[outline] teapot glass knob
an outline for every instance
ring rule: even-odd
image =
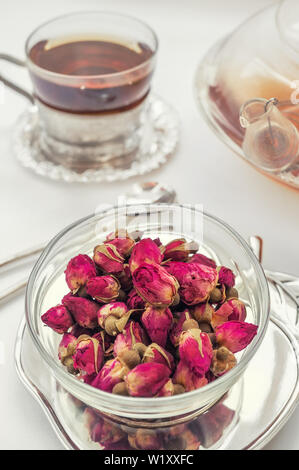
[[[245,130],[245,134],[242,146],[245,154],[249,161],[261,169],[272,172],[277,172],[285,170],[289,167],[298,159],[299,147],[299,136],[296,127],[279,110],[277,106],[278,101],[275,97],[269,100],[258,98],[247,101],[243,104],[240,111],[240,124]]]

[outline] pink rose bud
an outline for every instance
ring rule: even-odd
[[[51,328],[56,332],[60,334],[66,333],[70,327],[75,323],[70,312],[67,306],[62,305],[58,305],[58,306],[50,308],[47,312],[42,315],[41,319],[45,324]]]
[[[170,378],[160,390],[156,396],[157,397],[164,397],[173,396],[174,394],[174,385],[172,380]]]
[[[145,333],[141,326],[136,321],[130,321],[126,326],[122,333],[117,335],[114,344],[114,354],[116,357],[120,354],[122,350],[127,349],[135,349],[136,344],[147,344],[147,341]]]
[[[145,263],[148,264],[159,264],[163,261],[163,256],[160,249],[152,239],[148,238],[143,239],[135,245],[131,255],[129,263],[130,269],[132,274],[139,266]]]
[[[233,287],[235,284],[235,276],[231,269],[222,266],[219,271],[219,277],[218,281],[220,284],[224,284],[227,287]]]
[[[214,314],[214,310],[212,306],[208,303],[204,303],[194,306],[191,310],[193,317],[197,320],[199,324],[202,323],[211,323]]]
[[[98,323],[109,335],[114,336],[123,331],[128,321],[132,311],[128,311],[126,304],[122,302],[111,302],[113,303],[106,304],[101,307],[98,312]]]
[[[215,330],[217,343],[221,346],[224,346],[228,349],[233,353],[237,353],[245,348],[250,344],[257,332],[258,327],[256,325],[244,322],[234,321],[230,321],[217,326]]]
[[[174,261],[187,261],[189,254],[197,252],[198,248],[198,244],[194,242],[188,242],[183,238],[181,239],[177,239],[172,241],[165,246],[164,259],[170,259]]]
[[[232,298],[223,303],[213,314],[211,323],[214,328],[228,321],[239,321],[243,322],[246,318],[246,309],[245,305],[242,301],[238,299]]]
[[[120,254],[115,246],[111,244],[106,243],[96,246],[94,249],[94,256],[93,258],[96,265],[103,271],[109,273],[118,273],[123,271],[123,267],[124,259]]]
[[[107,361],[91,384],[94,387],[107,392],[111,393],[115,385],[123,381],[129,370],[126,366],[117,359],[113,359],[108,361]]]
[[[84,328],[94,329],[97,325],[97,314],[99,307],[97,303],[86,298],[73,296],[72,294],[67,294],[62,300],[62,304],[69,310],[77,323]]]
[[[144,309],[145,307],[145,302],[137,293],[135,289],[132,289],[129,293],[127,299],[127,305],[129,309]]]
[[[173,378],[173,382],[176,384],[180,384],[184,387],[186,392],[190,391],[195,390],[202,387],[207,384],[208,384],[208,380],[205,376],[199,375],[186,364],[182,359],[178,364],[178,365]]]
[[[129,256],[135,244],[135,240],[129,236],[127,231],[125,230],[117,230],[119,231],[113,233],[109,235],[104,243],[107,244],[107,243],[115,246],[118,252],[121,256],[125,258]]]
[[[101,368],[103,361],[103,351],[100,346],[99,341],[95,338],[90,337],[86,335],[83,335],[78,338],[77,343],[76,349],[74,357],[74,367],[79,370],[86,372],[87,376],[95,373],[97,374]]]
[[[103,330],[101,330],[101,331],[93,335],[93,338],[97,339],[104,354],[104,356],[111,356],[113,352],[113,342],[111,336],[110,336]]]
[[[176,297],[179,286],[177,280],[161,266],[157,264],[151,264],[143,263],[133,272],[133,283],[137,292],[145,301],[154,306],[159,307],[168,306],[172,304]]]
[[[211,342],[208,334],[201,332],[200,329],[191,329],[181,334],[179,348],[180,359],[186,363],[197,375],[203,376],[209,370],[213,356],[213,350]]]
[[[116,273],[115,276],[118,280],[120,284],[122,289],[126,292],[130,291],[131,290],[133,286],[131,274],[128,264],[124,264],[123,267],[123,271],[119,273]]]
[[[168,333],[171,327],[173,321],[173,317],[171,312],[169,308],[160,308],[149,305],[145,310],[141,318],[142,323],[152,341],[158,344],[163,347],[165,346],[167,339]]]
[[[209,258],[202,254],[196,253],[198,254],[194,254],[190,259],[189,262],[196,263],[203,265],[210,266],[208,267],[216,268],[217,266],[217,265],[214,260]]]
[[[77,338],[71,334],[67,333],[65,333],[59,345],[59,350],[58,356],[60,361],[64,364],[65,359],[66,359],[72,356],[75,352],[77,342]]]
[[[180,287],[179,292],[181,300],[188,305],[195,305],[199,303],[205,302],[208,298],[211,292],[217,284],[218,280],[218,273],[216,269],[205,265],[201,265],[197,263],[170,262],[166,266],[167,271],[171,274],[178,280]]]
[[[177,347],[179,344],[180,337],[182,332],[183,332],[183,326],[185,322],[190,320],[193,318],[188,309],[185,309],[180,315],[178,321],[174,322],[170,332],[170,341],[172,342],[173,346]]]
[[[114,300],[118,297],[120,288],[120,284],[116,278],[110,275],[106,275],[104,276],[100,276],[89,279],[86,285],[86,290],[89,295],[94,298],[99,302],[106,303],[110,302]]]
[[[96,276],[97,274],[95,266],[91,258],[86,255],[80,254],[70,260],[65,271],[66,282],[69,288],[73,294],[77,292],[80,288],[86,285],[87,281],[91,278]]]
[[[170,369],[164,365],[159,363],[143,363],[138,365],[128,373],[125,379],[126,384],[130,395],[136,397],[152,397],[156,396],[169,379],[170,373]]]
[[[149,363],[153,362],[160,363],[166,366],[171,370],[174,370],[175,364],[173,356],[167,351],[162,347],[155,343],[151,343],[147,348],[143,356],[143,362],[145,363]]]

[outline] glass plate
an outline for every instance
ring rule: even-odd
[[[81,182],[85,183],[106,181],[111,182],[145,174],[156,169],[166,162],[176,149],[179,136],[179,121],[177,113],[173,107],[157,96],[153,94],[149,97],[145,113],[143,133],[140,146],[135,153],[128,158],[120,157],[113,165],[105,164],[100,168],[87,170],[81,173],[48,160],[41,148],[38,115],[36,106],[29,107],[19,118],[15,126],[12,143],[14,152],[18,160],[23,166],[32,170],[36,173],[54,180],[61,180],[67,182]]]
[[[287,421],[296,407],[299,397],[299,355],[297,325],[298,321],[299,289],[299,279],[287,274],[267,272],[271,295],[271,318],[266,335],[258,351],[249,364],[242,378],[229,392],[225,399],[227,403],[234,402],[238,411],[236,417],[223,435],[208,448],[224,450],[259,449],[268,443]],[[75,401],[71,400],[69,394],[59,392],[59,387],[54,377],[50,375],[42,360],[33,346],[26,327],[24,319],[20,326],[16,342],[15,357],[17,372],[22,382],[42,407],[62,444],[68,449],[99,449],[99,445],[92,442],[82,426],[72,426],[76,419],[80,420]]]

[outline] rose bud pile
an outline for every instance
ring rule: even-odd
[[[66,266],[65,277],[69,290],[58,305],[51,308],[41,316],[42,322],[62,336],[57,356],[67,371],[91,386],[110,393],[138,397],[166,397],[191,391],[202,387],[228,372],[238,363],[235,354],[247,347],[257,333],[257,326],[246,322],[246,306],[239,297],[235,284],[235,275],[228,267],[216,265],[215,261],[200,253],[196,244],[182,239],[176,239],[165,245],[158,239],[135,237],[122,229],[108,235],[106,240],[94,247],[93,258],[86,254],[79,254],[70,260]],[[152,447],[152,436],[138,436],[132,437],[133,447],[140,448],[143,439]]]

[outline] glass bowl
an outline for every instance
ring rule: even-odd
[[[26,294],[26,320],[29,332],[38,354],[55,380],[54,394],[68,416],[69,426],[77,431],[87,426],[91,431],[92,439],[100,443],[102,448],[106,448],[101,439],[103,428],[103,421],[113,427],[113,443],[116,449],[121,448],[122,437],[117,441],[118,434],[129,436],[139,428],[152,433],[154,428],[159,433],[166,428],[165,435],[170,435],[177,439],[177,426],[184,426],[205,413],[210,412],[223,404],[226,394],[241,377],[261,343],[265,334],[269,318],[269,296],[268,285],[262,267],[246,242],[230,227],[222,221],[202,211],[199,207],[159,204],[116,207],[85,218],[74,223],[58,234],[48,245],[34,267],[29,279]],[[180,395],[157,398],[138,398],[115,395],[101,391],[79,381],[64,369],[57,357],[58,345],[62,337],[44,326],[40,316],[50,307],[57,304],[68,291],[64,279],[64,271],[68,260],[79,253],[91,254],[94,246],[105,239],[108,234],[118,228],[125,227],[129,232],[142,231],[144,237],[159,238],[165,243],[172,239],[180,237],[197,241],[200,247],[199,251],[215,259],[218,265],[224,265],[233,269],[236,274],[236,285],[241,299],[246,303],[248,315],[246,321],[258,324],[258,332],[254,340],[242,353],[238,353],[238,365],[228,373],[200,389]],[[95,439],[96,431],[92,430],[94,426],[101,429],[99,438]],[[181,449],[176,439],[171,447]],[[193,445],[199,447],[199,436]],[[184,448],[192,448],[186,444]]]

